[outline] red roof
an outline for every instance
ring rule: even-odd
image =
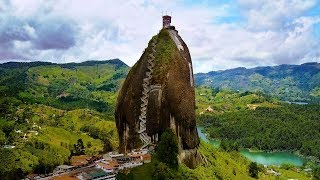
[[[109,164],[101,163],[97,163],[97,164],[105,169],[112,170],[114,167]]]
[[[132,154],[128,156],[132,157],[139,157],[143,155],[141,154]]]
[[[74,166],[81,166],[87,164],[88,162],[91,158],[91,156],[83,155],[79,155],[81,156],[72,156],[70,162],[71,160],[71,165]]]
[[[143,160],[151,160],[151,155],[149,154],[146,154],[142,155]]]
[[[112,169],[119,166],[118,162],[114,161],[108,161],[108,164],[100,162],[98,163],[96,163],[105,169]]]

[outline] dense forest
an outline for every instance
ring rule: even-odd
[[[320,105],[294,105],[282,104],[278,107],[258,107],[254,110],[242,110],[216,115],[207,115],[199,116],[199,121],[207,126],[207,133],[213,138],[219,138],[223,140],[221,146],[227,149],[250,148],[272,151],[276,150],[297,151],[306,156],[314,156],[320,159]]]

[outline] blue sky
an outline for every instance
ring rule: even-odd
[[[116,1],[106,0],[40,0],[0,0],[0,62],[13,61],[30,61],[41,60],[61,63],[68,62],[79,62],[91,59],[103,60],[104,59],[119,58],[131,66],[139,59],[150,38],[161,29],[161,14],[166,11],[173,16],[172,23],[187,44],[190,50],[195,72],[204,72],[239,67],[249,67],[284,64],[299,64],[312,61],[320,62],[320,0],[197,0],[120,0]]]

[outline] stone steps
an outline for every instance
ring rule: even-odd
[[[146,122],[146,118],[142,117],[144,116],[139,116],[140,123],[141,122],[147,123]]]
[[[140,137],[146,142],[148,143],[144,143],[148,145],[149,143],[150,145],[151,139],[145,132],[141,132],[143,133],[140,133]]]
[[[146,118],[147,110],[148,100],[150,89],[150,82],[152,78],[153,68],[155,66],[154,61],[155,58],[154,53],[156,53],[155,46],[156,46],[156,42],[155,38],[151,44],[152,48],[152,53],[147,56],[149,57],[147,61],[148,63],[147,67],[148,71],[146,72],[145,77],[143,80],[143,85],[142,83],[143,88],[141,100],[140,111],[141,112],[139,118],[140,121],[139,126],[139,131],[138,131],[140,139],[142,140],[144,144],[142,147],[143,149],[151,143],[151,137],[148,136],[146,132]]]
[[[141,112],[143,112],[147,110],[146,106],[141,108]]]
[[[138,133],[141,133],[146,131],[146,127],[143,127],[143,129],[140,125],[140,131],[139,129]]]
[[[141,115],[144,116],[146,116],[146,111],[141,111]]]

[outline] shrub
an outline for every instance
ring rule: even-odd
[[[294,167],[295,166],[291,164],[287,164],[285,163],[281,165],[281,168],[288,170]]]
[[[254,178],[258,178],[259,168],[256,162],[251,162],[248,168],[249,170],[249,175]]]
[[[319,180],[320,180],[320,166],[319,166],[315,168],[314,167],[313,174],[314,179]]]
[[[173,179],[174,177],[174,175],[171,169],[164,163],[161,162],[156,164],[155,165],[152,172],[154,179],[160,180]]]
[[[171,168],[177,168],[178,166],[178,157],[177,159],[178,151],[178,144],[176,136],[172,131],[171,129],[167,129],[161,136],[156,150],[157,157],[159,161],[164,163],[168,165]]]

